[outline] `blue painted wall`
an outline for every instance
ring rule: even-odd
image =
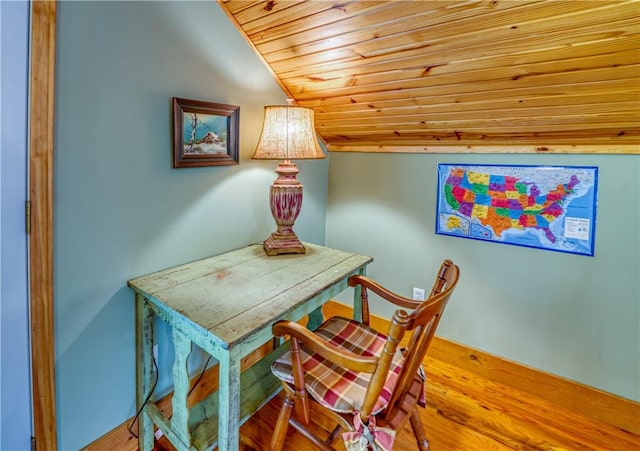
[[[30,449],[31,425],[31,395],[29,349],[29,323],[27,293],[27,241],[24,226],[24,207],[27,196],[26,184],[27,162],[27,113],[28,74],[29,2],[4,2],[0,3],[1,107],[0,115],[1,133],[0,156],[0,336],[0,450],[7,451]]]
[[[58,2],[54,208],[55,322],[58,431],[61,450],[72,450],[88,444],[135,414],[134,304],[132,292],[125,286],[128,279],[261,241],[276,228],[268,207],[268,192],[277,162],[250,160],[260,133],[264,104],[285,104],[285,96],[266,67],[259,60],[214,1],[200,2]],[[240,162],[238,166],[172,169],[171,100],[173,96],[240,106]],[[328,162],[324,160],[301,162],[300,178],[305,188],[305,201],[295,229],[302,240],[323,244]],[[161,391],[166,391],[171,355],[160,350]],[[166,328],[161,330],[159,340],[166,343]],[[197,355],[192,366],[197,367],[200,359]]]

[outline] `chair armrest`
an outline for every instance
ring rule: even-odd
[[[395,294],[370,278],[363,275],[353,275],[348,280],[349,287],[354,287],[358,285],[371,290],[385,300],[401,307],[413,310],[419,306],[424,301],[418,301]]]
[[[346,350],[332,344],[322,339],[306,328],[295,322],[282,320],[275,323],[272,328],[272,331],[275,336],[280,336],[289,335],[305,345],[309,350],[320,355],[330,361],[339,365],[344,368],[351,370],[370,373],[374,373],[379,359],[375,357],[368,357],[359,355]]]

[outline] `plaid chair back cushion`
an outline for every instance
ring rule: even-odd
[[[345,413],[359,411],[363,403],[367,387],[371,378],[371,374],[347,370],[310,351],[301,342],[301,348],[306,390],[320,404],[336,412]],[[354,320],[338,317],[333,317],[324,322],[315,332],[320,337],[328,342],[362,356],[380,356],[386,340],[386,336],[365,325]],[[403,360],[401,352],[397,350],[383,389],[374,407],[373,414],[377,414],[387,406],[400,373]],[[290,384],[294,384],[292,369],[291,356],[288,352],[272,364],[272,371],[275,376]]]

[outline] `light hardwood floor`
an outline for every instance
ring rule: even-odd
[[[562,407],[533,394],[491,380],[437,359],[428,358],[426,367],[427,373],[427,407],[420,412],[429,438],[432,451],[466,450],[473,451],[508,450],[608,450],[629,451],[640,450],[640,435],[572,410]],[[257,449],[267,449],[280,405],[279,395],[266,405],[240,428],[247,443],[251,443]],[[290,451],[310,450],[315,448],[303,437],[290,428],[285,450]],[[397,436],[394,450],[417,450],[411,431],[409,426]],[[173,449],[162,440],[157,447],[158,451]]]
[[[558,450],[640,451],[640,404],[552,375],[436,337],[431,345],[425,360],[427,407],[420,412],[433,451]],[[280,406],[280,400],[277,396],[240,428],[243,440],[257,449],[267,449]],[[313,449],[312,445],[290,427],[285,451],[304,451]],[[411,430],[409,426],[397,436],[394,451],[417,450]],[[339,304],[330,303],[323,309],[326,315],[350,316],[352,310]],[[215,387],[216,373],[200,383],[203,392],[208,392]],[[386,330],[386,321],[373,317],[372,326],[379,330]],[[156,445],[157,450],[173,450],[162,438]],[[89,447],[93,450],[115,449],[111,448]]]
[[[640,435],[592,418],[587,415],[563,408],[532,394],[495,382],[436,359],[429,359],[427,394],[428,405],[421,415],[429,438],[432,451],[465,450],[484,451],[499,450],[640,450]],[[256,449],[267,449],[280,404],[278,397],[265,406],[241,428],[241,432],[257,445]],[[285,449],[291,451],[314,449],[306,439],[290,428],[288,440]],[[417,450],[411,430],[409,425],[397,438],[394,450]]]

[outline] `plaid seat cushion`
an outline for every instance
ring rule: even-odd
[[[311,352],[301,343],[302,358],[305,377],[305,386],[308,393],[322,405],[334,411],[344,413],[359,411],[362,405],[371,374],[347,370]],[[338,317],[333,317],[324,322],[315,332],[321,339],[362,356],[380,356],[386,340],[386,336],[365,325],[354,320]],[[401,369],[403,358],[399,349],[395,355],[382,392],[373,409],[373,414],[380,412],[387,406]],[[275,376],[290,384],[294,384],[290,352],[288,352],[272,364],[272,371]]]

